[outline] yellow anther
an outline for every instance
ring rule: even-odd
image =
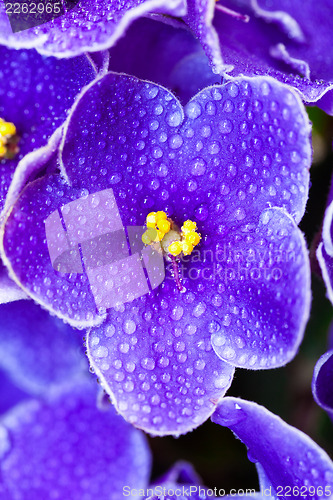
[[[191,231],[195,231],[197,227],[197,223],[190,220],[186,220],[183,224],[182,229],[181,227],[182,232],[187,233],[185,232]]]
[[[184,255],[190,255],[193,250],[193,245],[189,242],[185,240],[185,241],[182,242],[182,251]]]
[[[161,220],[166,220],[167,218],[167,214],[163,211],[159,211],[157,212],[156,213],[156,222],[159,222]]]
[[[156,213],[154,212],[152,212],[147,215],[146,222],[147,227],[151,227],[154,228],[156,223]]]
[[[165,234],[163,231],[157,230],[157,241],[161,241],[164,238]]]
[[[190,232],[185,234],[185,240],[194,246],[195,246],[200,242],[201,238],[199,234],[193,231]]]
[[[0,134],[3,136],[12,136],[16,134],[16,128],[14,124],[10,122],[6,122],[2,119],[0,119]]]
[[[174,241],[174,242],[170,244],[168,248],[168,252],[172,255],[175,256],[179,255],[182,251],[182,243],[179,241]]]
[[[150,212],[146,218],[146,225],[148,229],[145,232],[142,237],[142,241],[147,245],[156,242],[161,242],[161,248],[167,258],[172,256],[175,257],[181,254],[185,256],[192,254],[193,248],[201,241],[201,235],[196,232],[197,225],[196,222],[190,220],[186,220],[180,230],[174,222],[170,219],[169,219],[165,211],[158,211],[156,212]]]
[[[142,239],[143,243],[147,245],[157,241],[159,241],[158,234],[157,230],[154,228],[148,228],[142,236]]]
[[[166,233],[170,230],[171,225],[169,221],[167,220],[161,219],[157,221],[157,226],[156,224],[157,229],[161,231],[165,234]]]
[[[16,128],[14,124],[10,122],[6,122],[4,119],[0,118],[0,158],[13,158],[18,151],[17,143],[19,139],[16,134],[17,134]]]

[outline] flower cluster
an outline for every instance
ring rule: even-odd
[[[237,370],[268,370],[281,367],[293,360],[301,345],[310,312],[310,263],[305,238],[298,226],[305,212],[309,191],[309,172],[312,158],[311,125],[304,104],[315,104],[332,114],[333,60],[323,49],[333,31],[328,2],[320,0],[320,13],[311,2],[281,2],[191,0],[65,1],[53,20],[27,9],[14,15],[6,2],[0,0],[1,83],[0,88],[0,258],[0,376],[4,386],[0,420],[0,495],[9,500],[19,498],[117,499],[128,496],[150,499],[177,498],[179,487],[183,498],[210,498],[211,490],[204,487],[189,465],[177,465],[149,487],[150,455],[142,430],[153,436],[182,435],[208,420],[231,429],[249,448],[249,459],[257,464],[261,490],[253,498],[295,496],[319,498],[333,496],[333,465],[327,454],[308,437],[258,404],[226,395]],[[317,255],[331,302],[333,295],[332,194],[330,194]],[[313,379],[314,399],[332,416],[333,350],[318,360]],[[317,43],[312,15],[321,25]],[[96,375],[102,389],[96,392]]]

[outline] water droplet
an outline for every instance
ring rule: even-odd
[[[167,114],[166,119],[167,122],[169,126],[174,127],[178,127],[180,124],[182,120],[182,115],[180,111],[176,110],[176,111]]]
[[[233,130],[233,126],[231,120],[227,119],[226,119],[219,123],[219,129],[222,134],[228,134]]]
[[[191,119],[195,119],[199,117],[200,116],[202,112],[201,107],[198,103],[194,102],[189,102],[185,108],[186,115]]]
[[[136,323],[132,320],[126,320],[123,327],[124,332],[128,334],[133,334],[136,330]]]
[[[146,369],[147,370],[154,370],[155,366],[155,361],[151,358],[145,358],[141,360],[141,364],[142,368]]]
[[[205,173],[206,169],[206,162],[201,158],[195,158],[192,163],[191,170],[192,175],[199,176],[203,175]]]
[[[181,319],[183,315],[184,311],[182,307],[179,305],[178,305],[174,307],[171,313],[171,318],[175,321],[177,321]]]

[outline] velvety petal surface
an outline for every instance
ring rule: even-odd
[[[185,3],[181,0],[131,0],[127,2],[120,0],[79,0],[74,7],[69,0],[65,2],[65,14],[39,26],[15,33],[12,32],[8,18],[5,12],[4,0],[0,2],[0,43],[15,48],[35,48],[44,55],[54,55],[58,57],[71,57],[91,51],[100,51],[108,48],[115,44],[133,20],[150,12],[154,12],[176,16],[184,15],[186,11]]]
[[[133,305],[125,304],[121,310],[112,311],[104,324],[90,332],[87,339],[88,355],[93,368],[118,411],[132,424],[154,435],[181,434],[193,429],[205,421],[213,412],[217,404],[231,384],[234,368],[220,360],[213,352],[210,341],[210,332],[203,327],[211,319],[210,328],[214,328],[213,316],[207,313],[202,317],[206,310],[206,302],[199,302],[199,295],[196,289],[196,284],[187,291],[182,301],[174,291],[174,283],[164,283],[158,290],[135,301]]]
[[[154,82],[164,86],[173,92],[182,104],[186,104],[190,98],[203,88],[209,85],[221,83],[221,76],[214,74],[209,66],[209,62],[199,43],[190,32],[182,28],[178,28],[152,19],[143,18],[135,21],[128,30],[124,37],[120,39],[116,46],[110,49],[110,59],[109,70],[121,72]]]
[[[83,348],[82,333],[74,330],[57,318],[52,316],[29,300],[0,305],[0,367],[8,373],[17,386],[32,394],[47,394],[63,389],[80,380],[87,371],[87,363]]]
[[[41,56],[33,50],[11,50],[1,46],[0,51],[1,60],[0,75],[1,82],[0,95],[0,117],[7,121],[15,123],[19,138],[19,153],[12,159],[0,159],[0,208],[3,208],[6,195],[16,167],[19,166],[20,184],[26,182],[40,167],[40,158],[33,158],[30,163],[30,168],[25,164],[21,166],[26,154],[44,145],[45,150],[54,148],[56,137],[48,144],[49,138],[63,123],[66,118],[67,113],[79,91],[95,77],[95,71],[86,56],[82,56],[69,60],[60,61],[52,57],[47,58]]]
[[[228,232],[220,249],[220,281],[224,284],[227,295],[217,311],[217,316],[220,320],[220,327],[212,335],[212,343],[214,350],[220,358],[236,366],[257,369],[262,369],[282,366],[293,359],[303,338],[305,327],[309,317],[311,297],[310,286],[310,267],[305,240],[293,220],[279,209],[268,209],[263,211],[258,222],[249,220],[246,225],[233,226],[232,231]]]
[[[97,311],[86,273],[60,273],[53,268],[47,244],[45,220],[60,207],[87,194],[86,190],[72,188],[58,175],[48,175],[29,184],[24,190],[18,201],[13,207],[7,220],[6,227],[6,255],[12,254],[11,264],[4,255],[4,261],[10,269],[11,275],[18,285],[31,297],[52,313],[56,312],[57,316],[70,322],[72,326],[79,328],[85,328],[102,322],[105,316]]]
[[[28,399],[29,395],[22,390],[18,388],[5,371],[0,368],[0,385],[1,389],[0,408],[0,415],[8,411],[12,407],[17,404],[23,399]],[[1,493],[1,485],[0,487],[0,495]]]
[[[318,405],[322,407],[325,411],[326,410],[330,417],[333,418],[333,393],[332,389],[333,385],[333,350],[330,350],[321,356],[316,365],[314,371],[312,383],[312,389],[313,395]]]
[[[236,398],[228,398],[223,399],[212,418],[213,422],[231,429],[238,438],[247,446],[249,459],[257,464],[262,489],[271,485],[273,495],[288,497],[288,486],[293,493],[293,487],[304,493],[306,497],[320,499],[325,494],[328,498],[333,492],[333,463],[325,452],[306,435],[297,429],[287,424],[277,416],[255,403]]]
[[[150,466],[150,455],[144,436],[117,416],[112,408],[102,412],[96,408],[96,394],[94,388],[84,385],[47,403],[39,400],[31,400],[15,407],[1,419],[1,452],[0,459],[1,481],[13,498],[32,498],[37,499],[71,498],[75,500],[88,500],[97,498],[101,500],[120,500],[124,486],[142,488],[147,485]]]
[[[309,166],[311,161],[310,126],[302,104],[292,91],[270,78],[241,79],[204,89],[191,100],[183,110],[176,99],[162,87],[128,77],[110,73],[89,88],[74,108],[63,141],[62,161],[64,172],[75,187],[93,185],[95,189],[109,187],[122,199],[119,209],[124,223],[131,206],[131,221],[141,223],[145,219],[136,211],[144,205],[148,209],[156,204],[166,204],[171,217],[176,210],[174,203],[175,190],[184,196],[176,201],[179,216],[188,199],[198,207],[201,200],[200,215],[192,215],[207,224],[211,198],[224,202],[218,209],[224,212],[223,219],[245,220],[250,213],[258,213],[270,206],[281,206],[299,222],[303,214],[308,192]],[[97,133],[101,138],[100,147],[96,152],[95,137]],[[245,211],[245,216],[236,211],[242,207]],[[125,161],[127,168],[121,166]]]
[[[0,304],[6,303],[18,300],[29,298],[24,292],[13,280],[9,278],[7,270],[0,260]]]
[[[216,4],[214,0],[188,0],[188,11],[184,19],[184,20],[192,30],[201,43],[207,55],[211,62],[213,68],[218,73],[231,69],[226,66],[222,60],[218,36],[212,24]]]
[[[218,33],[219,41],[220,57],[231,76],[248,75],[270,75],[292,86],[299,91],[303,99],[308,103],[316,103],[328,112],[332,113],[332,98],[333,78],[331,58],[331,52],[328,48],[328,41],[332,35],[332,25],[331,6],[329,0],[322,1],[318,4],[312,0],[305,3],[300,1],[290,2],[237,0],[224,0],[216,5],[212,29],[202,12],[197,11],[195,15],[196,23]],[[208,39],[205,32],[194,29],[215,69],[220,72],[223,67],[218,65],[218,47],[215,36]],[[244,22],[222,10],[226,7],[233,10],[243,16],[248,16],[250,21]]]

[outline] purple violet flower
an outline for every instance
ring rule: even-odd
[[[149,13],[165,14],[169,16],[183,16],[186,11],[185,2],[181,0],[131,0],[126,2],[113,0],[84,0],[76,1],[73,8],[73,1],[67,0],[61,3],[65,10],[65,14],[41,25],[15,33],[12,31],[6,10],[4,0],[0,0],[0,43],[13,48],[34,48],[43,55],[51,55],[62,58],[73,57],[87,52],[94,52],[104,50],[115,44],[122,36],[129,25],[137,18]],[[25,19],[23,11],[19,18]],[[33,26],[34,15],[30,15],[32,20]],[[25,17],[29,18],[29,14]]]
[[[240,76],[270,75],[291,86],[299,92],[303,100],[309,104],[315,103],[329,114],[333,114],[333,60],[332,51],[328,50],[333,31],[332,6],[330,0],[309,0],[305,2],[300,0],[223,0],[216,2],[212,0],[188,0],[188,12],[184,19],[202,44],[214,70],[219,73],[235,77]]]
[[[9,213],[3,230],[2,255],[11,276],[28,295],[52,313],[78,328],[89,328],[87,345],[90,362],[119,412],[131,423],[153,434],[182,434],[199,425],[211,415],[231,383],[235,367],[265,369],[282,366],[293,358],[302,339],[310,305],[310,272],[305,242],[297,226],[303,214],[307,197],[311,156],[309,121],[299,97],[289,88],[270,78],[242,78],[204,89],[183,108],[171,93],[162,87],[127,76],[109,73],[86,88],[71,111],[59,153],[62,175],[49,175],[29,183]],[[166,260],[166,275],[162,285],[130,302],[130,297],[108,310],[100,306],[93,289],[108,290],[121,271],[102,262],[95,274],[90,270],[85,247],[81,245],[80,255],[77,244],[87,237],[100,216],[98,206],[103,204],[103,193],[112,188],[123,226],[143,226],[149,211],[164,211],[179,228],[187,219],[196,221],[201,240],[196,252],[183,259]],[[53,268],[46,238],[45,221],[54,213],[61,213],[63,222],[58,225],[58,238],[74,238],[71,257],[79,256],[76,273],[58,272]],[[72,201],[81,212],[73,223],[68,218]],[[91,208],[82,213],[88,200]],[[88,281],[93,274],[94,286]]]
[[[100,411],[96,405],[96,388],[90,384],[82,383],[73,387],[70,391],[51,396],[47,399],[29,399],[12,408],[0,418],[0,465],[1,469],[0,496],[9,500],[20,498],[41,499],[49,500],[56,498],[79,500],[119,500],[122,496],[124,484],[131,488],[143,488],[147,485],[150,472],[150,453],[144,435],[123,420],[110,405],[107,411]]]

